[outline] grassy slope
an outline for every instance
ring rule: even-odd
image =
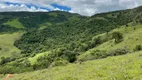
[[[38,30],[42,30],[52,25],[52,23],[48,22],[41,24]]]
[[[142,34],[141,36],[142,32],[142,25],[135,25],[137,26],[132,26],[125,28],[127,27],[125,27],[118,29],[112,30],[114,31],[118,31],[124,34],[124,41],[118,44],[111,44],[111,41],[107,42],[110,43],[106,45],[108,46],[109,45],[110,46],[109,49],[115,49],[127,46],[129,47],[132,52],[133,50],[134,49],[136,45],[141,45],[142,44],[141,40],[142,42]],[[97,47],[100,48],[101,48],[101,46]],[[136,30],[133,29],[136,28]]]
[[[9,79],[12,80],[141,80],[142,78],[142,52],[136,52],[138,53],[129,54],[121,56],[113,57],[111,57],[103,59],[91,61],[85,62],[81,64],[70,64],[66,66],[55,67],[53,68],[42,70],[37,71],[33,72],[19,74],[15,74],[13,78]],[[1,76],[0,80],[4,80],[2,79],[5,77]]]
[[[130,80],[141,80],[142,74],[142,50],[141,52],[137,52],[132,54],[129,54],[121,56],[114,57],[110,57],[103,59],[91,61],[85,62],[81,64],[70,64],[66,66],[63,66],[46,69],[33,72],[19,74],[15,74],[13,79],[11,80],[95,80]],[[109,33],[111,33],[115,31],[119,31],[119,32],[123,33],[124,37],[124,41],[118,44],[116,44],[112,43],[113,40],[106,42],[99,46],[95,48],[91,49],[85,53],[83,54],[89,54],[90,51],[98,49],[110,50],[119,48],[123,47],[127,45],[130,49],[132,52],[133,50],[133,48],[137,45],[142,44],[142,25],[135,25],[137,26],[122,27],[114,30]],[[39,54],[32,58],[30,58],[31,63],[35,63],[37,58],[44,55],[44,52],[43,54]],[[101,34],[98,36],[102,36],[106,34]],[[136,30],[133,29],[136,28]]]
[[[18,19],[14,19],[5,23],[4,24],[4,25],[8,25],[12,27],[19,28],[24,28],[23,24],[20,23]]]
[[[92,52],[96,50],[107,50],[108,51],[116,49],[125,47],[126,46],[131,50],[129,51],[133,52],[133,48],[134,49],[136,45],[142,45],[142,34],[141,36],[142,32],[142,25],[137,25],[135,26],[131,26],[127,27],[121,26],[123,27],[115,29],[112,31],[108,33],[111,33],[117,31],[121,32],[123,34],[124,38],[124,39],[121,43],[117,44],[114,43],[114,40],[111,40],[104,43],[98,46],[87,51],[82,55],[79,56],[80,59],[85,58],[85,55],[91,54],[89,53]],[[105,36],[105,32],[104,34],[97,35],[100,36]],[[136,30],[133,29],[136,28]]]
[[[5,56],[5,57],[10,56],[11,56],[12,53],[19,53],[20,51],[20,50],[16,48],[13,44],[14,44],[15,40],[19,39],[20,37],[23,33],[21,32],[14,32],[16,33],[8,34],[0,34],[0,49],[1,47],[0,53],[0,57]]]

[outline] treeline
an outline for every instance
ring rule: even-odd
[[[19,29],[6,25],[0,25],[0,33],[12,33],[18,31],[18,30],[22,30],[23,29]]]
[[[48,22],[52,24],[61,23],[68,21],[73,17],[80,18],[78,19],[82,19],[86,18],[86,17],[78,15],[79,14],[72,14],[67,12],[59,11],[53,11],[51,12],[1,12],[0,15],[0,24],[4,24],[3,23],[13,19],[17,19],[22,23],[25,28],[39,28],[41,24]]]

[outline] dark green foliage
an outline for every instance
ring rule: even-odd
[[[72,62],[76,61],[76,57],[78,54],[79,53],[72,51],[66,50],[60,53],[61,56],[58,57],[60,57],[72,63]]]
[[[2,65],[15,60],[15,58],[7,57],[1,57],[0,61],[1,59],[0,64],[1,65]]]
[[[5,32],[10,33],[15,32],[19,30],[23,30],[21,29],[19,29],[11,27],[7,25],[0,25],[0,33],[4,33]]]
[[[50,67],[61,66],[67,65],[69,62],[68,61],[61,58],[57,58],[50,66]]]
[[[30,71],[32,71],[32,68],[30,67],[18,67],[6,65],[4,66],[0,66],[0,74],[7,74],[20,73]]]
[[[34,70],[39,69],[47,68],[51,65],[52,61],[53,63],[57,56],[55,53],[51,52],[50,54],[42,56],[37,59],[37,63],[33,65],[32,66]]]
[[[82,62],[90,60],[94,60],[99,59],[106,58],[110,56],[114,56],[123,55],[129,53],[129,49],[126,47],[118,49],[116,49],[111,51],[97,50],[93,51],[88,54],[84,55],[84,57],[82,58],[80,58],[76,61],[81,62]]]
[[[115,43],[118,43],[123,41],[123,35],[119,32],[113,32],[112,37],[114,40],[115,38]]]
[[[55,66],[64,65],[68,63],[69,62],[74,62],[76,59],[76,55],[77,57],[78,53],[71,51],[70,51],[63,49],[58,49],[60,50],[56,50],[52,52],[47,55],[45,55],[41,57],[40,56],[37,60],[37,63],[33,65],[32,66],[34,70],[39,69],[48,68],[49,66],[54,67]]]
[[[107,57],[106,52],[107,51],[101,50],[97,50],[90,52],[90,54],[83,55],[85,56],[82,58],[77,60],[78,62],[82,62],[90,60],[94,60],[98,59],[105,58]]]
[[[141,51],[142,50],[142,46],[140,45],[136,45],[135,49],[133,50],[136,51]]]
[[[93,59],[97,59],[104,58],[106,57],[105,53],[106,55],[106,51],[98,50],[91,52],[91,54],[93,57]]]
[[[125,48],[121,48],[117,49],[107,52],[107,56],[115,56],[122,55],[126,54],[130,52],[128,47],[123,47]]]
[[[33,70],[29,61],[30,60],[24,59],[18,59],[20,60],[16,60],[14,61],[9,63],[5,63],[5,64],[0,66],[0,74],[4,74],[15,73],[19,73],[28,71],[32,71]]]
[[[72,14],[67,12],[59,11],[54,11],[50,12],[46,13],[48,12],[1,12],[0,15],[0,24],[2,24],[7,21],[14,19],[15,19],[19,18],[17,19],[25,26],[23,27],[30,28],[36,28],[40,26],[42,24],[46,22],[53,23],[53,24],[58,23],[62,23],[68,21],[69,21],[70,18],[74,17],[78,18],[82,19],[80,18],[86,18],[84,17],[83,17],[77,14]],[[56,15],[57,16],[52,16],[52,15]]]
[[[88,46],[86,46],[85,50],[86,48],[86,52],[87,50],[95,47],[103,43],[104,42],[106,41],[102,41],[104,40],[99,36],[97,37],[96,37],[93,39],[91,39],[93,40],[88,43]]]

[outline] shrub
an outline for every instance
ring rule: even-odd
[[[92,48],[103,43],[103,41],[101,37],[99,36],[94,38],[93,37],[92,43],[91,41],[89,46],[91,47],[89,48]]]
[[[106,52],[107,51],[101,50],[97,50],[90,52],[91,53],[81,55],[78,59],[78,62],[82,61],[80,62],[84,61],[93,60],[107,57]]]
[[[123,41],[123,35],[119,32],[113,32],[112,34],[112,38],[115,39],[115,43],[118,43]]]
[[[12,58],[8,57],[1,57],[0,65],[2,65],[15,60],[15,58],[10,57]]]
[[[19,67],[8,65],[4,65],[6,66],[0,66],[0,74],[7,74],[20,73],[30,71],[32,71],[32,68],[30,67]]]
[[[134,51],[138,51],[142,50],[142,46],[140,45],[136,45],[136,48],[135,46]]]
[[[24,59],[16,60],[9,63],[4,64],[6,65],[1,65],[0,68],[0,74],[5,74],[16,73],[20,73],[24,72],[31,71],[33,70],[29,61],[29,59],[28,61],[25,57]]]
[[[55,60],[50,66],[51,67],[59,66],[63,66],[69,63],[68,61],[64,59],[59,58]]]
[[[78,54],[79,53],[72,51],[66,50],[64,51],[63,51],[61,56],[60,57],[72,63],[72,62],[76,61],[76,57]]]
[[[110,51],[107,53],[107,56],[116,56],[125,54],[129,53],[129,49],[126,47],[122,48],[121,48]]]
[[[34,65],[33,66],[34,69],[37,69],[48,68],[53,61],[55,59],[49,56],[41,56],[43,57],[39,57],[37,60],[37,63]]]
[[[87,54],[84,54],[80,56],[79,57],[77,61],[80,62],[81,60],[81,62],[85,61],[98,59],[105,58],[109,56],[114,56],[123,55],[129,53],[129,49],[127,47],[123,47],[125,48],[122,48],[114,50],[107,52],[103,50],[96,50],[91,52]]]
[[[95,59],[105,58],[106,57],[105,53],[106,55],[106,51],[101,50],[98,50],[94,51],[91,53],[92,57],[93,55]]]

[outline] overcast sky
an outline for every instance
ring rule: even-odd
[[[128,9],[133,8],[139,6],[141,6],[142,4],[142,0],[0,0],[0,12],[9,11],[29,11],[33,12],[40,11],[46,11],[46,12],[55,10],[68,11],[73,13],[77,13],[83,15],[89,16],[93,15],[97,13],[112,11],[117,10]]]

